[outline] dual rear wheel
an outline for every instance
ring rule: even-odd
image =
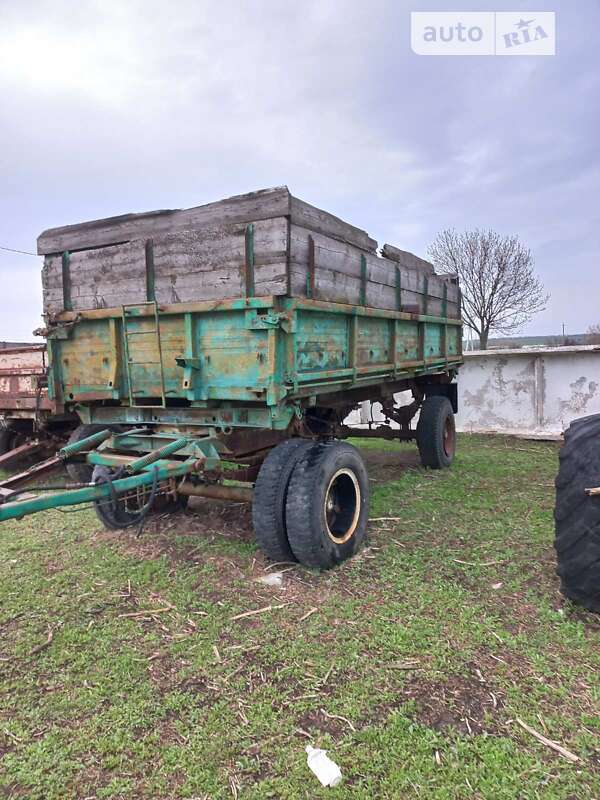
[[[285,441],[271,451],[262,465],[255,485],[252,514],[257,543],[269,558],[279,562],[298,561],[304,565],[320,569],[331,568],[354,555],[365,540],[369,508],[369,482],[366,467],[358,450],[347,442],[332,440],[318,442],[298,438]],[[449,466],[453,459],[456,439],[452,406],[447,398],[433,395],[423,404],[417,430],[417,442],[424,467],[439,468]],[[112,497],[95,502],[95,511],[106,528],[119,529],[135,525],[146,509],[147,498],[144,494],[138,501]],[[73,464],[69,474],[82,482],[107,483],[113,478],[112,470],[98,466],[93,471],[89,464]],[[96,426],[83,425],[74,432],[70,441],[77,441],[96,432]],[[168,502],[156,510],[164,512],[177,510],[179,503]]]
[[[253,507],[253,521],[257,542],[268,556],[277,561],[298,561],[307,566],[322,569],[330,568],[352,556],[359,548],[366,534],[369,505],[369,486],[366,468],[358,450],[348,443],[336,441],[315,442],[297,439],[286,441],[272,450],[264,463],[255,485]]]
[[[317,442],[291,438],[274,448],[263,463],[255,485],[253,503],[253,523],[257,542],[266,555],[277,562],[298,561],[307,566],[322,569],[331,568],[355,554],[366,536],[369,505],[369,484],[366,467],[358,450],[348,443],[333,440]],[[435,469],[448,467],[453,461],[456,443],[454,416],[451,402],[444,396],[430,396],[423,404],[417,429],[417,442],[423,466]]]

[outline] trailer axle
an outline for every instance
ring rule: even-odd
[[[195,485],[187,483],[183,483],[178,489],[178,493],[187,496],[193,496],[224,500],[228,500],[236,502],[252,502],[253,496],[253,491],[250,487],[233,486],[218,484],[203,484]]]

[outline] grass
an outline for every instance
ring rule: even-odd
[[[52,800],[71,798],[360,798],[599,798],[599,619],[566,603],[558,591],[552,547],[553,479],[557,463],[556,445],[463,435],[454,468],[438,473],[419,469],[412,447],[369,442],[364,448],[373,485],[371,517],[397,517],[372,523],[369,547],[339,569],[321,575],[295,567],[284,572],[282,587],[268,587],[255,579],[272,570],[253,544],[248,508],[198,502],[193,512],[152,522],[141,536],[101,532],[91,510],[70,514],[50,512],[1,526],[0,544],[0,797]],[[337,789],[322,789],[306,767],[304,747],[309,740],[327,749],[343,770],[344,781]],[[516,717],[578,755],[582,761],[571,764],[517,726]],[[234,615],[270,606],[272,610],[233,621]]]

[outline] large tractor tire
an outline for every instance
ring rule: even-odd
[[[287,440],[279,444],[271,450],[261,467],[254,489],[252,512],[255,537],[259,546],[268,557],[277,562],[293,562],[297,560],[292,551],[288,541],[285,512],[288,488],[291,475],[298,460],[306,450],[313,444],[312,440],[308,440],[296,438]]]
[[[456,432],[454,415],[451,403],[445,396],[429,396],[424,402],[420,410],[419,420],[417,426],[417,443],[422,465],[434,469],[442,469],[450,466],[454,458],[456,446]]]
[[[592,611],[600,612],[600,496],[589,496],[585,489],[600,487],[600,414],[576,420],[565,433],[564,443],[559,455],[559,470],[556,480],[555,531],[555,545],[557,556],[557,573],[561,580],[561,590],[566,597]]]
[[[286,507],[286,521],[289,544],[294,555],[301,564],[319,569],[331,568],[354,555],[365,538],[369,508],[369,485],[366,467],[358,450],[348,443],[335,441],[314,444],[303,452],[293,471],[288,488]]]

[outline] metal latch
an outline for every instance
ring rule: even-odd
[[[201,358],[190,357],[180,356],[175,358],[177,365],[183,368],[201,370]]]
[[[278,312],[270,311],[263,314],[259,314],[254,311],[247,313],[246,322],[246,327],[252,330],[267,330],[279,327],[286,332],[292,332],[292,325],[289,314],[285,312]]]

